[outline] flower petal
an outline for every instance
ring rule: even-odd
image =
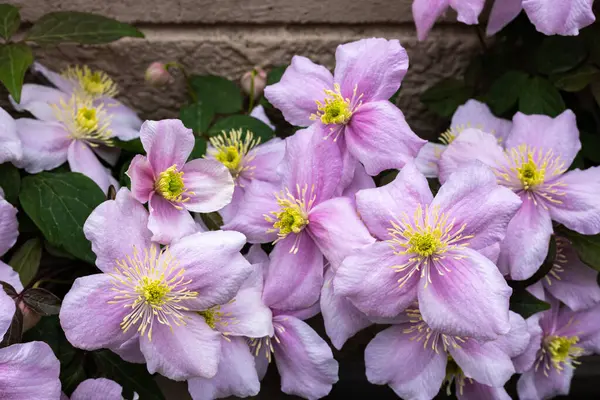
[[[0,261],[0,281],[5,282],[11,285],[15,289],[17,293],[23,292],[23,286],[20,279],[19,275],[11,266]],[[1,289],[0,293],[2,293]]]
[[[442,152],[446,149],[446,145],[431,142],[427,142],[420,150],[415,159],[414,162],[420,172],[427,178],[437,178],[439,173],[438,169],[438,165]]]
[[[104,97],[97,100],[97,102],[105,105],[107,113],[110,117],[113,128],[117,133],[117,136],[122,140],[131,140],[140,136],[139,132],[142,125],[142,120],[136,115],[135,111],[113,98],[108,98]],[[119,133],[118,130],[125,128],[129,128],[125,137],[123,132]],[[137,134],[133,133],[137,131]]]
[[[354,161],[356,164],[353,175],[352,179],[348,185],[348,186],[344,188],[341,195],[347,197],[351,200],[354,207],[356,207],[356,193],[361,190],[368,189],[372,189],[376,187],[373,177],[367,174],[363,166],[355,160]],[[354,157],[350,156],[352,159]]]
[[[519,314],[509,311],[510,331],[505,335],[500,336],[497,340],[493,341],[494,345],[499,348],[510,357],[516,357],[522,354],[527,348],[530,342],[531,337],[527,323]]]
[[[170,379],[179,381],[197,377],[212,378],[217,374],[221,348],[221,334],[217,331],[212,329],[205,323],[204,318],[194,313],[188,313],[185,326],[173,326],[157,323],[153,324],[152,337],[150,341],[147,336],[140,337],[140,348],[146,359],[148,371],[152,374],[159,373]]]
[[[143,123],[140,133],[140,138],[154,172],[158,174],[176,164],[179,170],[183,167],[193,148],[195,143],[193,134],[191,130],[186,128],[180,120],[170,119],[158,121],[147,121]]]
[[[513,358],[513,363],[517,373],[522,373],[532,368],[537,358],[538,351],[541,349],[543,333],[539,323],[540,315],[539,313],[529,317],[526,321],[527,329],[530,339],[524,351],[519,355]]]
[[[460,22],[471,25],[475,25],[478,24],[478,18],[483,9],[485,4],[485,0],[450,0],[450,5],[458,14],[457,20]]]
[[[4,199],[1,192],[0,193],[0,256],[4,255],[16,242],[19,233],[18,229],[17,210],[14,206]]]
[[[409,60],[407,53],[398,40],[388,40],[381,38],[368,38],[344,44],[338,46],[335,53],[336,63],[334,75],[334,81],[340,85],[343,98],[353,99],[353,95],[362,96],[360,100],[364,103],[381,100],[388,100],[400,87],[402,81],[408,70]]]
[[[192,212],[207,213],[219,210],[231,202],[234,189],[234,182],[227,168],[221,163],[213,160],[201,159],[196,159],[186,163],[182,170],[185,187],[194,194],[189,197],[189,201],[182,203],[182,206]]]
[[[449,5],[449,0],[414,0],[412,6],[412,11],[416,26],[418,39],[422,41],[426,39],[436,20],[442,15]]]
[[[333,282],[334,272],[329,267],[325,273],[324,283],[321,290],[320,305],[326,332],[332,343],[336,349],[340,350],[345,342],[361,330],[371,325],[371,321],[348,300],[334,291]]]
[[[575,114],[571,110],[567,110],[554,118],[543,115],[528,115],[518,112],[513,118],[513,128],[506,141],[506,149],[514,148],[524,144],[544,153],[551,151],[554,157],[559,156],[565,167],[570,166],[581,147],[578,128]]]
[[[263,144],[261,144],[250,151],[248,157],[252,159],[247,164],[251,169],[246,171],[242,171],[241,177],[247,180],[256,179],[269,182],[279,182],[281,178],[277,173],[277,168],[283,159],[285,154],[286,142],[278,138],[274,138]]]
[[[124,360],[130,363],[136,363],[140,364],[145,363],[145,358],[140,348],[140,343],[139,336],[134,336],[119,346],[110,348],[110,350],[117,354]]]
[[[11,324],[14,316],[16,307],[15,302],[12,298],[7,295],[3,289],[0,289],[0,341],[4,340],[4,336]],[[8,266],[0,261],[0,267],[4,268]]]
[[[369,175],[376,175],[387,169],[399,169],[416,157],[420,149],[426,142],[415,134],[408,125],[401,110],[388,101],[378,101],[364,104],[355,112],[345,130],[345,137],[348,149],[353,156],[362,163]]]
[[[52,87],[35,84],[25,84],[22,88],[20,103],[16,103],[11,95],[9,98],[13,106],[16,110],[21,112],[26,111],[30,112],[36,119],[48,122],[57,121],[56,115],[52,105],[59,105],[63,102],[68,102],[70,95]]]
[[[66,94],[69,94],[73,92],[74,88],[72,81],[63,77],[60,73],[57,73],[47,68],[43,65],[37,62],[34,62],[31,68],[33,71],[41,74],[57,88]]]
[[[367,379],[373,384],[388,384],[398,396],[407,399],[433,399],[439,391],[446,374],[447,357],[445,352],[436,352],[429,346],[424,346],[422,341],[414,340],[414,333],[405,333],[404,330],[410,325],[403,324],[390,327],[378,333],[367,346],[365,352],[365,362]]]
[[[460,229],[463,236],[473,236],[461,242],[468,243],[469,247],[475,250],[484,249],[497,243],[504,239],[508,224],[519,209],[522,202],[518,196],[509,189],[498,185],[495,174],[487,167],[478,161],[474,161],[451,175],[441,187],[431,205],[431,209],[436,209],[453,220],[454,227],[450,234],[455,235]]]
[[[449,345],[448,350],[457,364],[461,369],[467,378],[471,378],[480,383],[490,386],[499,387],[503,386],[515,372],[511,359],[503,350],[492,342],[482,342],[472,339],[467,339],[456,347]]]
[[[342,197],[338,197],[324,202],[318,205],[311,210],[309,214],[309,224],[307,228],[309,233],[325,257],[331,263],[332,268],[336,269],[346,256],[353,250],[372,243],[376,240],[369,233],[367,229],[358,216],[350,198]]]
[[[261,105],[259,104],[254,107],[249,115],[263,122],[267,125],[273,130],[277,129],[276,128],[272,123],[266,114],[265,108]]]
[[[87,176],[95,182],[102,190],[105,194],[107,192],[110,185],[110,171],[101,164],[94,153],[85,142],[76,140],[71,143],[68,149],[67,157],[71,171],[81,173]]]
[[[281,389],[284,393],[296,395],[306,398],[320,398],[325,396],[331,391],[332,385],[338,381],[338,364],[326,342],[308,325],[299,319],[289,316],[279,316],[274,318],[274,323],[283,329],[276,332],[278,340],[272,341],[275,351],[275,359],[281,378]]]
[[[109,400],[113,399],[117,400],[122,398],[122,387],[114,381],[103,378],[96,379],[88,379],[80,383],[71,396],[69,400]]]
[[[357,211],[371,233],[380,240],[386,240],[390,238],[388,230],[391,226],[391,221],[406,215],[412,216],[420,204],[423,208],[432,202],[433,197],[427,181],[423,175],[419,172],[414,164],[410,163],[403,168],[392,182],[382,187],[358,191],[356,195]]]
[[[600,233],[600,205],[597,199],[597,194],[600,189],[600,167],[594,167],[584,170],[577,169],[570,171],[555,180],[565,186],[560,186],[559,190],[565,192],[564,196],[556,197],[561,202],[545,202],[550,212],[552,219],[564,225],[568,228],[587,235]]]
[[[560,371],[554,368],[547,370],[543,368],[533,368],[523,373],[517,383],[517,392],[520,400],[528,400],[549,399],[559,395],[566,395],[569,393],[570,385],[573,374],[573,368],[565,365],[564,370]]]
[[[407,271],[399,272],[395,270],[394,266],[404,265],[408,261],[409,255],[396,255],[388,243],[382,242],[377,242],[352,253],[345,259],[337,270],[334,280],[335,295],[346,297],[360,310],[369,316],[378,317],[394,317],[415,301],[417,294],[416,286],[419,281],[419,271],[407,276]],[[398,283],[404,279],[405,283]]]
[[[560,308],[556,322],[556,328],[553,334],[560,336],[576,336],[580,339],[576,346],[583,348],[585,354],[600,353],[600,304],[586,310],[574,312],[565,307]]]
[[[451,253],[439,261],[435,261],[429,266],[430,271],[418,286],[419,305],[423,318],[432,329],[454,336],[465,336],[480,339],[495,339],[500,335],[508,333],[510,329],[508,304],[512,290],[507,284],[495,265],[488,259],[474,250],[467,248],[463,248]],[[443,270],[443,275],[438,272]]]
[[[193,378],[188,381],[188,388],[193,400],[209,400],[231,396],[235,396],[243,398],[257,395],[260,389],[260,384],[255,367],[254,358],[244,338],[232,337],[227,339],[221,338],[221,354],[217,374],[211,378]]]
[[[241,255],[240,251],[245,243],[245,237],[238,232],[220,231],[209,231],[196,233],[185,237],[170,246],[169,253],[177,262],[179,267],[185,270],[185,279],[192,281],[185,287],[192,291],[198,292],[198,296],[193,300],[185,301],[189,308],[197,311],[201,311],[217,305],[222,305],[233,299],[243,283],[253,271],[251,264]]]
[[[10,400],[55,400],[61,397],[61,383],[59,379],[60,365],[51,348],[44,342],[36,341],[22,344],[16,344],[0,349],[0,391],[3,399]]]
[[[192,233],[196,232],[196,226],[193,218],[186,209],[177,208],[176,205],[165,199],[160,195],[153,193],[149,201],[149,208],[150,214],[148,224],[148,228],[153,232],[152,241],[164,244],[168,244]]]
[[[511,398],[503,387],[492,387],[470,380],[465,380],[463,385],[460,390],[456,389],[456,395],[458,400],[479,400],[483,399],[488,400],[511,400]]]
[[[298,235],[292,233],[285,239],[276,244],[270,256],[271,261],[265,279],[263,295],[263,300],[269,307],[281,310],[292,310],[309,307],[318,301],[323,281],[323,255],[310,236],[306,232],[302,232]],[[299,251],[295,253],[289,251],[295,243]]]
[[[452,118],[451,125],[454,129],[475,128],[485,132],[493,134],[499,142],[504,142],[512,129],[512,122],[495,116],[487,105],[471,98],[464,104],[458,107]]]
[[[112,147],[100,144],[92,148],[95,154],[111,166],[114,167],[118,160],[121,153],[120,149],[116,147]]]
[[[25,118],[15,120],[18,134],[22,145],[22,159],[14,164],[28,172],[34,174],[42,171],[54,169],[67,161],[67,151],[72,141],[62,124],[55,122],[46,122]]]
[[[140,155],[136,155],[131,161],[130,165],[126,173],[129,177],[131,181],[131,192],[134,198],[141,203],[145,203],[149,201],[151,195],[154,191],[154,187],[156,178],[147,157]]]
[[[124,333],[121,327],[122,320],[131,310],[122,306],[122,304],[111,304],[115,296],[112,279],[108,274],[95,274],[76,279],[71,289],[64,298],[60,312],[60,322],[66,336],[70,343],[79,348],[89,350],[119,346],[128,340],[136,333],[136,329],[130,329]]]
[[[549,35],[566,35],[575,36],[579,34],[579,30],[591,24],[595,21],[594,13],[592,8],[593,0],[567,0],[557,3],[547,0],[523,0],[523,7],[529,18],[539,32]]]
[[[542,264],[548,252],[550,237],[553,231],[551,219],[548,211],[543,208],[540,204],[536,205],[526,194],[521,194],[523,204],[508,226],[505,238],[501,245],[501,251],[498,264],[501,269],[509,271],[512,279],[519,280],[525,280],[532,276]]]
[[[494,1],[489,19],[486,32],[488,36],[493,35],[498,32],[518,16],[522,9],[522,0],[504,0],[502,1]]]
[[[265,96],[267,100],[283,113],[285,119],[291,124],[297,126],[310,126],[313,122],[309,117],[318,110],[316,101],[323,101],[326,96],[324,90],[333,88],[333,78],[331,74],[325,67],[315,64],[306,57],[298,56],[294,56],[289,67],[285,71],[280,81],[265,88]]]
[[[7,162],[17,161],[21,159],[23,154],[21,142],[17,133],[17,127],[15,121],[4,109],[0,107],[0,164]]]
[[[127,255],[132,255],[134,248],[142,251],[150,246],[151,232],[147,229],[148,219],[148,214],[143,205],[136,201],[129,190],[122,188],[117,194],[115,200],[105,201],[94,209],[84,224],[83,231],[86,237],[92,243],[92,249],[96,255],[96,264],[101,271],[109,273],[114,271],[115,261],[125,259]]]

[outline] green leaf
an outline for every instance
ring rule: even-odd
[[[207,131],[214,117],[214,112],[213,107],[210,103],[196,102],[185,106],[180,111],[180,119],[186,127],[193,130],[195,134],[202,133]]]
[[[597,105],[600,107],[600,81],[598,81],[591,83],[590,88],[590,89],[595,100]]]
[[[584,61],[587,56],[587,52],[584,41],[574,37],[554,36],[550,36],[545,38],[535,54],[535,61],[537,69],[540,73],[548,75],[566,72],[576,67]]]
[[[401,88],[399,88],[392,96],[389,100],[392,104],[396,105],[397,104],[397,100],[400,94],[401,90]]]
[[[188,161],[196,159],[201,158],[205,155],[207,147],[207,143],[205,139],[203,138],[196,138],[195,141],[194,147],[188,159]]]
[[[550,309],[550,304],[547,303],[538,299],[523,288],[519,288],[514,290],[510,300],[510,304],[509,309],[517,313],[526,319],[536,313]]]
[[[592,134],[584,131],[580,131],[580,137],[582,144],[581,152],[585,158],[592,161],[596,163],[600,163],[600,152],[598,151],[600,148],[600,135],[596,134]]]
[[[211,75],[193,75],[189,77],[189,83],[196,95],[199,102],[212,105],[215,113],[222,114],[231,114],[241,111],[243,106],[243,97],[237,85],[225,78]]]
[[[569,239],[579,256],[580,260],[595,270],[600,271],[600,235],[582,235],[578,233],[562,227],[561,232]]]
[[[213,212],[211,213],[199,214],[201,219],[209,230],[213,231],[218,230],[220,230],[222,225],[223,225],[223,220],[221,216],[218,212]]]
[[[44,341],[50,346],[60,362],[62,367],[68,365],[73,361],[74,357],[79,350],[77,350],[68,342],[60,325],[59,318],[56,314],[55,316],[42,317],[39,323],[25,333],[23,337],[25,341]]]
[[[561,90],[569,92],[577,92],[582,90],[593,82],[598,80],[600,77],[600,70],[596,67],[592,65],[583,65],[583,66],[571,71],[559,75],[553,76],[554,85]]]
[[[31,289],[26,289],[22,295],[23,302],[30,308],[37,313],[43,316],[58,315],[60,310],[61,300],[52,293],[45,289],[41,288],[29,288]]]
[[[0,45],[0,80],[4,85],[17,103],[20,102],[21,91],[25,74],[30,65],[33,63],[33,55],[31,49],[26,45],[22,43],[10,43]]]
[[[500,115],[510,110],[518,101],[522,90],[529,78],[527,74],[520,71],[512,70],[505,73],[493,82],[485,98],[495,114]]]
[[[111,379],[122,385],[126,392],[135,392],[139,394],[140,399],[149,400],[163,400],[164,398],[158,386],[144,364],[133,364],[125,362],[117,355],[107,350],[92,352],[92,354],[101,376]]]
[[[212,136],[217,135],[223,132],[228,132],[234,129],[242,129],[245,136],[246,131],[251,131],[254,135],[255,138],[260,137],[262,143],[263,143],[273,138],[274,134],[273,130],[263,122],[253,117],[245,115],[234,115],[222,119],[218,121],[210,128],[208,133]]]
[[[283,66],[279,66],[275,67],[268,72],[267,77],[267,85],[272,85],[279,82],[284,73],[288,66],[289,65],[285,65]]]
[[[519,111],[528,114],[541,114],[548,115],[552,117],[556,116],[565,110],[565,104],[558,90],[553,86],[551,82],[544,78],[537,76],[530,79],[524,86],[519,98]]]
[[[0,4],[0,36],[7,40],[18,30],[20,23],[20,17],[18,8],[13,6],[9,4]]]
[[[62,11],[60,12],[53,12],[45,15],[36,21],[26,36],[26,40],[35,42],[39,44],[61,43],[70,42],[85,44],[95,44],[108,43],[119,39],[123,37],[134,37],[143,38],[144,34],[131,25],[124,23],[99,15],[89,13],[69,11]]]
[[[466,86],[464,82],[456,79],[449,78],[443,80],[425,91],[421,96],[421,101],[433,112],[443,117],[451,117],[459,106],[465,103],[472,96],[472,89]]]
[[[4,198],[10,203],[16,206],[18,203],[18,197],[20,189],[21,182],[21,178],[18,170],[15,166],[10,163],[0,164],[0,187],[4,192]]]
[[[26,177],[22,182],[22,187],[19,197],[23,209],[34,222],[51,244],[61,247],[78,258],[93,264],[95,257],[90,244],[83,234],[83,224],[93,210],[106,199],[101,189],[89,178],[82,174],[72,172],[64,173],[54,173],[44,172],[39,174]]]
[[[13,254],[8,264],[18,273],[23,286],[27,286],[37,274],[39,268],[42,252],[42,244],[39,238],[35,238],[27,241]]]
[[[140,137],[129,141],[123,141],[114,137],[112,140],[114,145],[115,146],[127,151],[137,154],[145,154],[145,151],[141,142]]]
[[[85,371],[83,361],[78,358],[65,366],[61,366],[60,380],[62,384],[62,391],[69,395],[77,388],[77,386],[87,378],[87,375]]]

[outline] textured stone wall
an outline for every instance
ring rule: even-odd
[[[210,73],[236,79],[255,65],[270,67],[288,62],[294,54],[303,55],[333,68],[335,47],[341,43],[367,37],[379,36],[399,39],[410,55],[411,66],[405,79],[399,103],[413,129],[422,135],[435,135],[440,127],[438,120],[425,111],[419,100],[419,94],[426,88],[443,77],[459,75],[464,69],[471,53],[477,50],[477,39],[472,29],[451,23],[455,18],[451,15],[436,27],[426,42],[417,42],[411,12],[411,0],[372,0],[365,2],[347,0],[110,0],[8,0],[21,8],[23,20],[33,21],[46,12],[61,10],[74,10],[96,12],[135,24],[147,35],[145,40],[127,39],[105,46],[68,46],[37,48],[35,52],[37,59],[52,68],[59,69],[74,63],[85,63],[106,70],[118,81],[124,99],[138,110],[143,117],[156,119],[175,116],[185,96],[181,79],[173,86],[161,89],[150,88],[143,83],[144,68],[151,62],[177,60],[185,65],[194,73]]]

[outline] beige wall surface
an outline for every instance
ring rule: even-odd
[[[110,45],[96,46],[68,46],[35,48],[36,58],[51,68],[60,69],[74,63],[84,63],[109,72],[120,85],[123,98],[140,112],[142,117],[157,119],[176,116],[179,107],[186,98],[181,80],[172,86],[159,89],[148,87],[143,79],[145,67],[152,61],[179,61],[198,74],[209,73],[236,79],[255,65],[269,67],[287,63],[296,53],[333,68],[335,48],[338,44],[367,37],[398,38],[409,54],[411,64],[398,102],[414,130],[423,135],[432,136],[440,129],[439,121],[426,111],[418,99],[422,91],[444,77],[459,76],[464,70],[471,54],[478,49],[477,36],[472,28],[455,24],[452,15],[437,25],[426,42],[418,42],[412,19],[411,0],[302,0],[11,0],[7,1],[20,7],[22,18],[30,22],[49,11],[70,10],[94,12],[136,24],[145,34],[147,39],[124,39]]]

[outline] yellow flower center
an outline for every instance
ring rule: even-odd
[[[362,93],[357,99],[356,92],[357,88],[355,86],[353,97],[352,99],[344,98],[341,93],[341,89],[340,85],[336,83],[334,86],[334,90],[326,89],[324,91],[327,96],[323,102],[317,100],[317,113],[310,116],[312,120],[320,119],[322,123],[327,125],[331,124],[340,125],[344,125],[349,122],[354,112],[361,104],[359,101],[362,96]]]
[[[82,99],[74,95],[67,102],[61,99],[58,104],[50,104],[58,121],[62,123],[73,139],[78,140],[85,140],[89,145],[94,146],[101,144],[112,146],[112,131],[110,127],[111,118],[105,111],[103,105],[93,106],[91,101]]]
[[[220,321],[222,314],[219,310],[221,306],[217,306],[210,309],[203,311],[198,312],[198,314],[202,316],[207,324],[211,329],[215,329],[217,323]]]
[[[432,230],[423,232],[418,232],[411,236],[408,242],[410,244],[409,251],[419,255],[423,257],[428,257],[436,253],[443,245],[440,239],[442,234],[442,233],[438,228]]]
[[[244,139],[242,129],[237,130],[232,130],[228,133],[224,132],[220,135],[210,139],[210,143],[214,148],[212,154],[217,161],[221,162],[224,166],[228,168],[234,179],[238,177],[243,171],[252,171],[255,167],[248,164],[255,158],[252,154],[249,154],[250,150],[260,143],[260,138],[255,139],[252,132],[246,131]]]
[[[193,195],[194,193],[186,190],[183,178],[184,173],[182,171],[178,171],[177,165],[173,165],[164,171],[160,173],[155,185],[155,190],[164,198],[170,201],[179,203],[189,201],[189,197],[184,198],[184,194]]]
[[[583,348],[575,346],[580,339],[576,336],[571,337],[555,336],[550,336],[545,341],[545,346],[548,353],[549,353],[550,359],[554,367],[559,371],[563,369],[566,364],[572,365],[575,359],[583,354]]]
[[[82,107],[77,110],[76,120],[79,130],[95,131],[97,130],[99,123],[97,115],[96,109],[92,108]]]
[[[459,129],[451,128],[446,131],[440,135],[440,142],[447,145],[451,144],[462,130],[463,129]]]
[[[520,180],[522,184],[524,189],[527,190],[543,183],[545,178],[546,167],[545,163],[538,167],[531,154],[528,154],[527,162],[523,163],[520,167],[517,167],[517,173]]]
[[[158,279],[152,279],[148,277],[143,277],[136,288],[136,292],[145,298],[145,302],[153,306],[160,306],[165,303],[165,299],[167,295],[171,290],[167,283],[162,280]]]
[[[61,75],[67,79],[75,83],[77,92],[79,96],[87,97],[91,99],[96,99],[100,97],[115,97],[118,93],[117,85],[104,71],[93,71],[87,66],[76,66],[67,68]]]

